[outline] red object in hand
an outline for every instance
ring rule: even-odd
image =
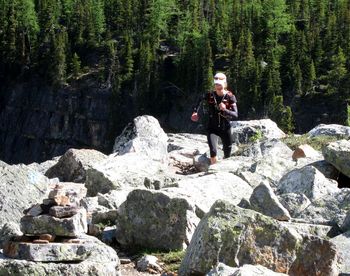
[[[191,119],[193,122],[197,122],[199,120],[198,113],[193,113],[191,117]]]

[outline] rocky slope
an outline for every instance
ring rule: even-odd
[[[6,210],[7,219],[0,218],[0,238],[5,244],[19,234],[18,224],[21,210],[28,206],[16,205],[16,191],[20,190],[27,194],[36,189],[40,178],[48,189],[53,185],[64,186],[68,182],[85,184],[87,196],[79,201],[87,213],[87,219],[79,219],[88,225],[88,234],[96,236],[105,243],[113,246],[117,252],[140,249],[157,250],[186,250],[178,274],[183,275],[335,275],[349,273],[350,223],[350,188],[339,188],[339,173],[349,176],[350,162],[350,128],[337,125],[321,125],[311,131],[308,136],[334,135],[336,141],[325,146],[321,152],[304,145],[293,151],[280,140],[286,135],[269,120],[237,122],[235,130],[235,147],[232,157],[209,166],[207,155],[208,151],[205,136],[182,133],[166,135],[155,118],[144,116],[136,118],[115,141],[114,152],[108,155],[85,149],[67,151],[59,160],[19,167],[1,163],[0,167],[2,171],[19,170],[17,174],[0,173],[1,190],[8,187],[1,203],[0,210]],[[94,252],[89,259],[77,263],[76,271],[88,271],[89,275],[117,275],[126,270],[120,269],[116,255],[108,258],[110,248],[101,246],[102,258],[97,260]],[[60,262],[34,263],[29,260],[13,259],[0,255],[0,271],[21,271],[28,276],[32,270],[43,276],[45,271],[56,273],[70,269]],[[138,269],[161,274],[164,267],[153,256],[139,260]],[[24,236],[33,231],[34,224],[27,225],[26,221],[42,220],[42,216],[34,210],[21,219]],[[115,267],[115,271],[102,274],[100,264],[105,260]],[[48,194],[44,191],[29,202],[24,205],[39,203]],[[51,224],[40,228],[41,234],[46,230],[54,234],[57,229]],[[38,178],[17,178],[29,171],[35,171]],[[84,268],[84,263],[89,265],[87,270],[78,270]],[[94,260],[96,263],[96,271],[92,270]],[[256,132],[262,135],[261,139],[257,139]],[[59,204],[65,204],[60,196]],[[56,214],[57,206],[51,213]]]

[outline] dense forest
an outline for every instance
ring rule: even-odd
[[[286,131],[293,131],[293,115],[289,106],[293,97],[328,94],[347,101],[350,97],[350,0],[140,0],[0,0],[0,83],[36,76],[57,87],[68,84],[86,74],[94,72],[101,86],[112,91],[115,105],[122,105],[125,93],[134,99],[136,114],[149,113],[156,115],[165,112],[170,96],[177,93],[189,98],[200,95],[212,88],[212,78],[214,71],[223,71],[228,75],[229,87],[238,97],[241,117],[248,118],[271,117]]]

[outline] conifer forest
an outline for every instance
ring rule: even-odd
[[[121,104],[125,93],[133,97],[137,114],[150,113],[156,115],[165,112],[170,95],[179,93],[191,101],[212,88],[213,74],[218,71],[226,72],[230,91],[234,91],[239,103],[240,117],[250,119],[268,117],[274,120],[284,131],[293,131],[293,115],[289,104],[294,97],[320,97],[327,95],[346,101],[350,99],[350,0],[130,0],[0,0],[0,83],[8,83],[35,76],[55,87],[70,84],[85,74],[93,72],[102,87],[111,91],[116,105]]]

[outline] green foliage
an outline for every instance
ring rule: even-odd
[[[249,141],[252,142],[256,142],[260,141],[263,137],[263,135],[261,131],[262,130],[257,130],[257,132],[251,137],[250,137]]]
[[[308,134],[300,135],[294,135],[292,134],[282,139],[282,141],[288,145],[292,150],[294,150],[301,145],[306,144],[310,145],[312,147],[316,150],[321,151],[323,147],[332,142],[339,140],[339,137],[329,136],[323,135],[310,138]]]
[[[78,78],[80,73],[81,73],[81,62],[79,57],[76,52],[75,54],[74,52],[72,59],[71,66],[72,74],[74,78]]]
[[[53,83],[60,85],[66,82],[67,70],[75,79],[80,75],[82,63],[87,73],[99,70],[101,85],[119,93],[126,90],[128,95],[133,95],[139,112],[157,112],[165,104],[168,87],[176,88],[182,99],[200,95],[212,89],[212,76],[217,71],[227,72],[230,89],[234,91],[239,100],[240,117],[259,117],[271,114],[287,132],[292,130],[292,118],[290,109],[286,107],[294,96],[322,92],[334,93],[334,97],[349,98],[350,60],[350,6],[348,1],[314,0],[297,1],[285,0],[231,0],[227,1],[123,0],[0,0],[0,76],[6,80],[15,80],[28,68],[32,74],[40,74]],[[276,100],[280,95],[283,103]]]
[[[271,119],[275,121],[278,125],[284,132],[291,133],[294,129],[293,121],[293,117],[291,109],[289,106],[285,107],[283,103],[283,97],[281,96],[277,96],[275,97],[274,97],[272,105],[270,109],[270,115]]]

